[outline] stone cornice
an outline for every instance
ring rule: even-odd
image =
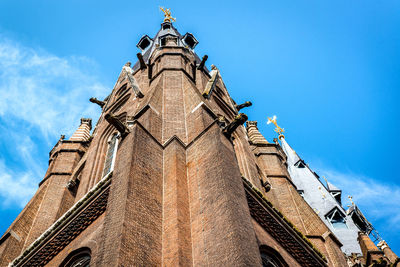
[[[326,259],[299,230],[297,230],[291,222],[287,219],[277,210],[273,206],[250,182],[243,178],[244,182],[245,191],[251,215],[269,234],[281,244],[287,252],[291,255],[303,266],[327,266]]]
[[[109,186],[111,182],[112,173],[111,173],[98,182],[95,187],[88,192],[85,196],[76,203],[62,216],[46,231],[29,246],[22,254],[9,264],[9,266],[42,266],[46,264],[60,251],[66,246],[78,235],[83,231],[105,211],[109,193]]]

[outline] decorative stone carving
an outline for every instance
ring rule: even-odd
[[[140,90],[138,84],[133,76],[133,71],[131,67],[130,68],[131,64],[130,62],[127,62],[124,66],[122,71],[125,72],[126,75],[129,81],[136,96],[136,97],[141,98],[145,97],[144,96],[144,95]],[[139,52],[138,55],[140,54],[141,55]]]
[[[67,225],[56,232],[48,234],[50,238],[48,241],[44,242],[40,247],[36,247],[33,245],[32,251],[27,250],[18,258],[11,263],[10,266],[44,266],[56,255],[63,249],[76,237],[82,232],[106,210],[107,202],[110,190],[109,186],[104,188],[102,193],[98,196],[79,213],[67,223]],[[71,218],[65,218],[66,221]],[[46,240],[46,237],[42,238]]]
[[[70,180],[67,184],[68,191],[69,190],[73,192],[76,191],[77,188],[79,184],[79,180]]]
[[[282,214],[278,213],[272,206],[272,204],[268,202],[258,195],[261,193],[255,191],[248,182],[244,179],[245,191],[251,216],[280,244],[299,262],[301,266],[327,266],[321,254],[314,249],[309,241],[297,231],[284,219]]]
[[[207,83],[204,91],[202,95],[206,98],[208,98],[212,95],[211,94],[215,87],[217,81],[219,77],[219,71],[215,65],[213,65],[211,66],[212,70],[210,73],[211,77],[209,81]]]

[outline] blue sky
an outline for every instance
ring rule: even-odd
[[[398,102],[400,85],[400,1],[319,1],[200,1],[82,1],[2,0],[0,7],[0,232],[4,232],[36,190],[46,170],[49,152],[61,134],[71,135],[78,125],[81,117],[97,118],[99,110],[87,101],[90,96],[104,97],[110,92],[123,65],[128,61],[135,61],[136,45],[142,35],[153,36],[159,28],[163,17],[157,6],[170,7],[177,20],[175,25],[181,33],[192,32],[199,41],[196,51],[200,56],[209,55],[208,65],[215,64],[220,70],[225,83],[236,102],[252,100],[253,106],[245,110],[250,120],[257,120],[262,133],[270,140],[275,136],[272,126],[266,124],[267,116],[277,115],[278,121],[286,131],[286,140],[316,172],[344,190],[344,196],[352,195],[354,200],[396,253],[400,253],[400,187],[397,155],[400,147],[397,141],[400,117]]]

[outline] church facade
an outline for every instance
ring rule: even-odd
[[[103,111],[93,131],[91,119],[83,118],[79,127],[69,139],[61,138],[50,152],[49,167],[34,196],[0,239],[0,266],[274,266],[391,266],[395,266],[399,260],[385,242],[379,249],[370,238],[368,229],[360,229],[350,213],[345,212],[334,195],[339,189],[324,192],[332,205],[330,210],[316,211],[320,198],[313,202],[315,192],[301,185],[309,175],[297,173],[300,157],[294,156],[285,140],[269,142],[259,132],[256,121],[250,121],[241,111],[252,103],[237,104],[230,96],[217,67],[213,65],[209,71],[205,65],[208,56],[200,57],[193,51],[198,42],[192,33],[181,35],[173,25],[169,12],[165,9],[166,17],[155,37],[143,36],[137,46],[140,50],[136,64],[125,63],[112,91],[104,100],[89,99]],[[347,221],[348,229],[352,234],[344,238],[332,225],[338,211]]]

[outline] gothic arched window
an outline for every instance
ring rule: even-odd
[[[115,158],[117,150],[118,144],[118,139],[119,135],[116,133],[109,138],[106,156],[106,157],[104,162],[103,177],[107,176],[109,173],[113,171],[115,162]]]
[[[67,257],[61,264],[60,267],[90,267],[91,255],[90,249],[86,248],[82,248],[73,252],[69,255]]]
[[[263,245],[260,248],[260,252],[261,256],[262,264],[263,267],[288,267],[288,265],[284,260],[282,256],[275,250],[270,247]]]

